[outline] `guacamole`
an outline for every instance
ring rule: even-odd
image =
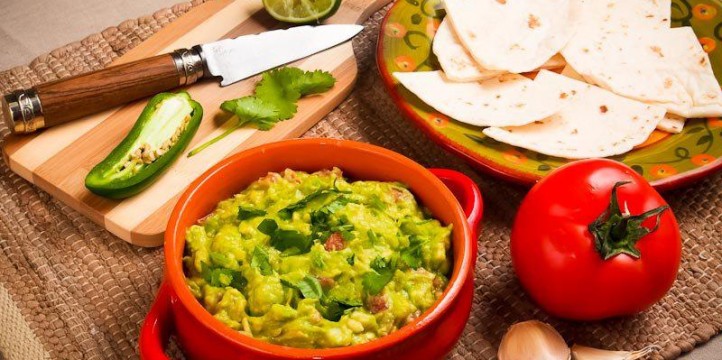
[[[201,304],[218,320],[249,336],[276,344],[305,348],[331,348],[364,343],[391,333],[413,320],[435,303],[446,287],[451,267],[451,226],[444,226],[430,216],[402,183],[363,181],[347,182],[338,168],[311,174],[289,170],[279,173],[270,173],[230,199],[220,202],[215,211],[187,229],[185,265],[188,287]]]

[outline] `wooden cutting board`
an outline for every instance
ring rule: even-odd
[[[304,99],[299,102],[298,112],[294,118],[280,123],[270,131],[260,131],[250,128],[238,130],[225,139],[191,158],[182,155],[153,185],[140,194],[121,201],[105,199],[89,192],[84,186],[84,179],[91,168],[103,159],[128,133],[148,100],[143,100],[31,135],[9,137],[3,149],[4,159],[13,171],[88,217],[122,239],[139,246],[160,246],[163,241],[163,233],[171,211],[181,193],[198,176],[222,159],[242,150],[262,144],[300,136],[340,103],[350,92],[357,76],[357,67],[351,43],[347,42],[326,51],[298,61],[292,65],[309,70],[320,69],[332,72],[337,80],[335,87],[325,94]],[[205,3],[193,9],[114,62],[115,65],[207,42],[286,27],[273,19],[263,10],[261,0],[220,0]],[[259,77],[249,79],[223,88],[214,80],[202,81],[185,89],[204,106],[204,119],[188,150],[223,132],[233,121],[218,108],[223,101],[251,94]],[[390,0],[343,0],[341,9],[325,23],[361,23]]]

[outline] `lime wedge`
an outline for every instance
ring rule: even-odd
[[[271,16],[280,21],[297,24],[317,23],[331,16],[337,11],[341,4],[341,0],[263,0],[264,7]]]

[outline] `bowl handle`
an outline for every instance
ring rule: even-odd
[[[430,169],[430,171],[442,181],[451,191],[461,205],[464,212],[467,217],[467,221],[472,232],[474,248],[474,254],[478,253],[478,245],[477,241],[479,226],[483,213],[483,201],[480,189],[474,181],[464,174],[457,171],[446,169]]]
[[[140,358],[144,360],[164,360],[169,359],[165,353],[165,347],[169,339],[171,333],[174,326],[173,322],[171,304],[171,290],[170,285],[163,281],[156,296],[155,300],[148,314],[145,319],[140,332],[139,344]]]

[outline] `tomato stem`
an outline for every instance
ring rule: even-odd
[[[596,250],[605,261],[619,254],[626,254],[636,259],[640,258],[641,254],[636,247],[636,243],[645,236],[657,230],[660,224],[662,213],[670,207],[666,205],[650,210],[638,215],[631,215],[628,210],[622,211],[620,208],[617,193],[618,188],[629,183],[628,181],[616,182],[612,189],[609,207],[592,223],[588,227],[594,238]],[[652,217],[656,217],[656,222],[653,228],[649,228],[642,226],[642,222]]]

